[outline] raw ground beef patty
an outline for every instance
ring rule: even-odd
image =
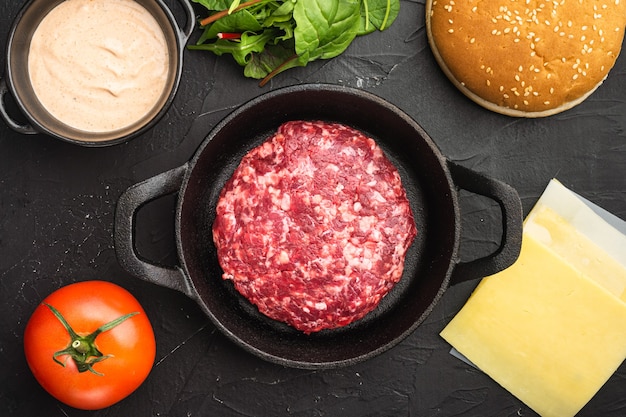
[[[401,278],[406,252],[417,233],[412,212],[397,170],[374,141],[358,131],[346,126],[318,121],[292,121],[281,125],[274,136],[245,155],[240,164],[221,192],[213,229],[213,236],[224,279],[232,280],[237,290],[263,313],[273,319],[284,322],[306,333],[345,326],[369,313]]]

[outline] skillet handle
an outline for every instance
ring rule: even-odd
[[[452,162],[448,161],[448,166],[457,187],[492,199],[499,204],[502,214],[502,236],[499,248],[491,254],[471,261],[459,262],[452,273],[450,284],[453,285],[458,283],[492,275],[509,267],[517,260],[521,249],[523,216],[521,201],[518,194],[514,188],[500,181],[485,176],[477,172]]]
[[[180,266],[168,267],[153,264],[146,260],[140,258],[135,248],[135,219],[137,211],[144,205],[157,198],[179,191],[188,167],[188,163],[179,167],[160,174],[132,186],[122,193],[116,206],[114,231],[115,249],[118,260],[123,268],[131,274],[146,281],[165,287],[179,291],[193,298],[193,291],[189,280]]]

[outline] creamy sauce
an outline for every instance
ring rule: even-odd
[[[144,7],[132,0],[66,0],[54,8],[42,21],[33,35],[29,53],[29,74],[34,91],[41,103],[54,117],[72,127],[89,132],[109,132],[127,127],[139,121],[153,109],[163,95],[168,75],[169,54],[164,34],[156,20]]]

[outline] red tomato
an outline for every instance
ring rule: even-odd
[[[126,290],[117,285],[102,281],[88,281],[67,285],[52,293],[36,308],[25,329],[24,345],[27,362],[35,377],[45,390],[60,401],[75,408],[90,410],[105,408],[127,397],[143,383],[153,366],[156,351],[154,333],[147,315],[137,300]],[[75,342],[76,338],[83,339],[89,335],[95,335],[93,350],[83,355],[85,341]],[[84,369],[81,373],[75,359],[69,355],[70,351],[86,357]],[[106,328],[101,332],[93,332],[112,321],[111,328]],[[72,331],[65,328],[63,318]],[[53,309],[57,310],[62,318],[54,314]]]

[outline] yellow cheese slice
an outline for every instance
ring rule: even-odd
[[[554,181],[525,220],[521,254],[516,263],[504,271],[482,280],[466,304],[441,333],[442,337],[474,364],[543,417],[570,417],[575,415],[596,393],[626,358],[626,267],[623,262],[626,238],[591,212],[568,190]]]
[[[533,207],[533,216],[527,219],[524,226],[525,234],[550,247],[553,252],[587,277],[593,280],[626,303],[626,268],[580,232],[552,209],[544,205]],[[626,243],[621,248],[626,255]]]

